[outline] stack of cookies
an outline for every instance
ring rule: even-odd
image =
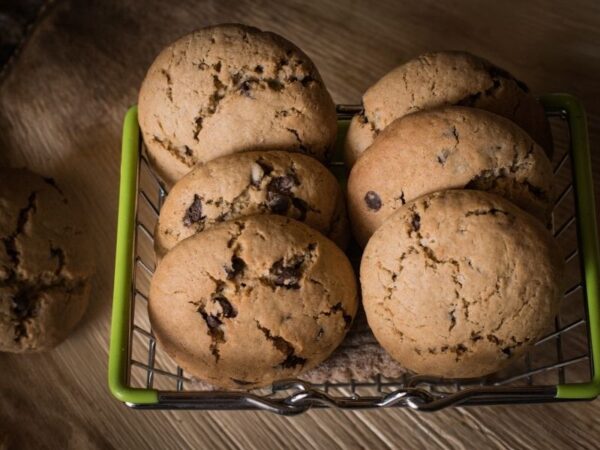
[[[200,30],[168,46],[153,63],[142,86],[139,99],[139,119],[151,163],[170,191],[159,216],[155,236],[155,250],[159,263],[151,284],[149,312],[154,332],[160,344],[186,371],[219,387],[247,389],[267,385],[278,379],[292,378],[324,361],[341,342],[352,322],[358,307],[356,278],[344,251],[349,235],[344,198],[338,181],[321,162],[328,162],[337,131],[335,107],[314,64],[300,49],[278,35],[242,25],[223,25]]]
[[[363,95],[364,112],[353,118],[345,144],[345,160],[351,168],[348,185],[348,206],[353,234],[364,250],[360,271],[363,303],[370,327],[381,345],[403,366],[415,372],[442,377],[480,377],[501,369],[525,353],[548,329],[556,315],[561,294],[560,279],[563,269],[559,250],[547,228],[552,206],[552,139],[543,108],[530,93],[526,85],[485,60],[466,53],[448,52],[422,55],[387,74]]]
[[[314,64],[300,49],[278,35],[242,25],[223,25],[202,29],[170,45],[155,59],[142,85],[139,100],[139,119],[150,163],[169,191],[156,227],[155,248],[158,264],[150,289],[149,314],[157,340],[179,365],[196,377],[223,388],[251,389],[296,376],[324,361],[342,341],[358,310],[356,275],[344,252],[350,238],[344,192],[327,167],[337,130],[335,107]],[[486,61],[462,52],[426,54],[390,72],[364,94],[364,111],[353,119],[345,142],[345,160],[349,169],[347,201],[353,237],[364,250],[360,270],[364,309],[373,334],[389,354],[404,367],[420,373],[450,377],[473,377],[495,372],[524,353],[544,332],[557,311],[562,263],[552,237],[546,229],[552,202],[551,136],[544,111],[522,82]]]

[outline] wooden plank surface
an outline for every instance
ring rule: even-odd
[[[51,353],[27,356],[0,354],[0,436],[7,436],[10,448],[161,448],[595,448],[600,437],[599,403],[461,408],[426,415],[404,410],[345,412],[319,409],[291,419],[255,412],[146,412],[129,410],[109,396],[106,381],[110,306],[111,298],[121,122],[127,107],[135,102],[138,88],[147,67],[162,46],[195,28],[221,22],[243,22],[280,33],[299,45],[314,59],[336,103],[357,103],[363,90],[396,64],[426,50],[465,49],[489,58],[526,81],[536,93],[562,91],[580,96],[588,110],[593,150],[600,144],[600,3],[596,1],[513,2],[388,0],[376,2],[323,0],[319,2],[213,1],[67,1],[57,1],[36,27],[0,86],[0,163],[28,167],[58,179],[82,205],[81,212],[88,220],[97,260],[92,305],[84,321],[69,340]],[[600,179],[600,153],[593,152],[593,165],[597,190]]]

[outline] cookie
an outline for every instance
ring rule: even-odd
[[[451,190],[425,196],[403,206],[380,227],[369,242],[363,254],[360,271],[363,303],[369,324],[380,344],[402,365],[417,373],[452,378],[480,377],[500,370],[523,355],[552,325],[561,297],[561,276],[563,272],[563,261],[553,237],[541,223],[503,198],[489,193],[467,190]]]
[[[348,181],[348,208],[353,232],[359,243],[364,246],[369,238],[385,219],[404,204],[420,196],[440,190],[465,188],[489,191],[504,196],[546,223],[552,202],[551,190],[553,175],[551,164],[541,148],[522,130],[509,120],[489,112],[472,108],[451,106],[412,114],[396,120],[383,131],[353,167]]]
[[[139,121],[150,161],[160,176],[169,186],[187,173],[195,165],[227,154],[252,150],[282,150],[303,152],[323,161],[327,160],[337,132],[335,106],[313,62],[296,46],[278,35],[243,25],[227,24],[201,29],[180,39],[163,50],[152,64],[142,85],[139,96]]]
[[[170,192],[161,210],[155,235],[155,247],[157,255],[161,256],[178,242],[196,233],[207,229],[221,222],[255,214],[278,214],[291,217],[305,223],[329,237],[343,248],[346,244],[349,236],[343,196],[338,181],[324,166],[314,159],[303,154],[273,151],[269,152],[251,152],[228,155],[197,166],[177,183]]]
[[[160,261],[151,283],[149,302],[149,315],[153,330],[161,346],[179,365],[192,375],[222,388],[249,389],[267,385],[276,380],[294,377],[322,362],[339,345],[351,324],[357,309],[357,289],[353,270],[346,256],[336,245],[316,231],[293,219],[274,215],[256,215],[217,225],[180,242]]]
[[[351,167],[365,149],[369,147],[377,135],[394,120],[407,114],[422,110],[448,105],[459,105],[484,109],[503,116],[518,124],[551,156],[553,149],[551,130],[543,108],[531,93],[526,85],[504,70],[483,59],[465,52],[450,51],[424,54],[392,70],[365,92],[362,101],[365,111],[352,119],[345,143],[345,161]]]
[[[92,269],[91,258],[83,228],[59,186],[51,178],[43,178],[27,170],[0,168],[0,351],[13,352],[25,352],[47,350],[62,342],[79,321],[87,308]]]

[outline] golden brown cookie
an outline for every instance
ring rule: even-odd
[[[382,130],[396,119],[410,113],[441,106],[450,105],[467,106],[487,110],[505,117],[518,124],[551,156],[553,148],[551,131],[544,110],[525,84],[504,70],[481,58],[465,52],[449,51],[424,54],[392,70],[366,91],[362,100],[364,111],[352,119],[345,143],[345,160],[350,167]]]
[[[322,160],[327,160],[337,132],[335,106],[315,66],[305,53],[281,36],[243,25],[227,24],[201,29],[178,40],[163,50],[152,64],[142,85],[139,97],[139,121],[152,165],[169,186],[188,172],[194,165],[223,155],[250,150],[282,150],[303,152]]]
[[[403,206],[380,227],[369,242],[363,254],[360,272],[363,302],[369,323],[378,341],[401,364],[417,373],[445,377],[478,377],[498,371],[525,353],[552,325],[562,293],[560,280],[563,272],[563,261],[554,239],[541,223],[503,198],[489,193],[467,190],[450,190],[425,196]]]
[[[149,302],[149,314],[153,330],[160,344],[177,363],[192,375],[221,387],[247,389],[267,385],[276,380],[293,377],[317,365],[330,355],[342,340],[357,311],[356,281],[350,262],[336,245],[308,226],[289,218],[272,215],[256,215],[217,225],[180,242],[162,259],[152,279]]]
[[[39,351],[50,349],[64,340],[83,315],[88,303],[92,260],[87,241],[90,237],[85,235],[80,221],[57,184],[51,178],[45,178],[23,169],[0,168],[0,288],[0,351],[17,352]]]
[[[273,152],[250,152],[227,155],[197,166],[177,183],[170,192],[161,210],[155,235],[155,250],[160,257],[178,242],[198,232],[208,229],[218,223],[254,214],[276,214],[288,216],[303,222],[327,236],[344,249],[349,237],[344,198],[338,181],[323,165],[313,158],[297,153]]]
[[[541,148],[520,128],[505,118],[486,111],[473,108],[451,106],[407,115],[395,121],[383,131],[353,167],[348,181],[348,207],[353,233],[359,243],[364,246],[374,231],[396,210],[404,204],[422,195],[442,190],[463,188],[490,191],[505,197],[546,223],[552,200],[551,190],[553,177],[551,164]]]

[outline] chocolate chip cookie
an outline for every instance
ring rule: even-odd
[[[336,179],[323,165],[313,158],[297,153],[273,152],[251,152],[228,155],[197,166],[177,183],[170,192],[161,210],[155,235],[155,247],[157,255],[161,256],[178,242],[196,233],[207,229],[221,222],[255,214],[276,214],[288,216],[305,223],[329,237],[343,248],[346,244],[349,236],[343,195]]]
[[[362,101],[365,111],[352,119],[345,143],[345,158],[348,165],[352,166],[365,149],[369,147],[375,137],[394,120],[407,114],[426,109],[447,105],[460,105],[484,109],[506,117],[519,125],[551,156],[553,149],[552,138],[549,124],[542,107],[531,93],[526,85],[504,70],[481,58],[465,52],[450,51],[424,54],[392,70],[365,92]]]
[[[498,371],[524,354],[549,328],[557,311],[562,292],[560,280],[563,272],[563,260],[552,236],[541,223],[503,198],[489,193],[467,190],[452,190],[424,196],[403,206],[380,227],[369,242],[363,254],[360,272],[363,302],[369,323],[378,341],[402,365],[418,373],[446,377],[479,377]]]
[[[153,330],[161,346],[182,367],[196,377],[220,387],[246,389],[267,385],[277,380],[296,376],[322,362],[339,345],[351,324],[357,309],[357,289],[353,270],[346,256],[335,244],[311,228],[293,219],[274,215],[255,215],[217,225],[180,242],[160,261],[151,283],[149,302],[149,314]]]
[[[142,85],[139,97],[139,120],[151,163],[167,184],[171,185],[198,163],[208,161],[222,155],[251,150],[282,150],[302,152],[326,161],[337,133],[335,106],[313,62],[297,47],[279,35],[243,25],[227,24],[201,29],[180,39],[163,50],[152,64]]]
[[[89,293],[91,269],[91,257],[82,226],[62,191],[53,179],[41,177],[26,170],[0,168],[0,351],[23,352],[47,350],[63,341],[81,318],[87,306]]]
[[[353,167],[348,181],[348,208],[353,232],[359,243],[364,246],[369,238],[385,219],[404,204],[422,195],[445,189],[458,189],[463,188],[490,191],[505,197],[546,223],[552,201],[551,189],[553,177],[551,164],[542,149],[521,129],[509,120],[489,112],[473,108],[450,106],[407,115],[396,120],[383,131]]]

